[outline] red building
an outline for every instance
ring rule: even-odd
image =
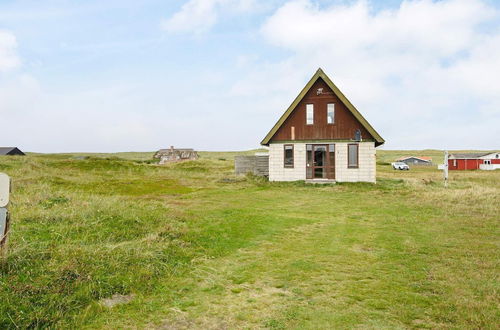
[[[487,170],[500,169],[500,152],[491,152],[489,153],[470,153],[450,154],[448,161],[448,166],[449,170],[474,170],[478,169]]]

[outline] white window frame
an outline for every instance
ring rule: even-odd
[[[335,122],[335,103],[328,103],[327,106],[327,124],[334,124]],[[330,118],[333,120],[330,122],[329,123]],[[331,112],[331,116],[330,115]]]
[[[314,123],[314,105],[312,104],[306,104],[306,125],[313,125]]]

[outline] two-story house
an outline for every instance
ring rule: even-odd
[[[318,70],[263,140],[261,144],[269,147],[269,181],[287,181],[304,180],[314,182],[355,182],[359,181],[376,182],[376,147],[382,145],[385,141],[365,119],[322,70]]]

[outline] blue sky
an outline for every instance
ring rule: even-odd
[[[500,37],[500,1],[489,0],[397,1],[325,1],[194,0],[186,1],[132,0],[84,1],[0,1],[0,117],[5,124],[0,131],[0,146],[18,146],[24,150],[41,152],[154,150],[172,145],[207,150],[239,150],[257,147],[260,141],[318,67],[322,67],[386,140],[385,149],[413,149],[434,148],[465,149],[496,149],[500,148]]]

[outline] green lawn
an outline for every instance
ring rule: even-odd
[[[442,162],[442,152],[433,150],[405,152],[378,150],[378,184],[307,185],[303,183],[270,183],[260,178],[235,176],[232,172],[234,153],[202,152],[200,160],[163,166],[151,164],[152,153],[35,155],[0,158],[0,171],[8,174],[15,180],[10,209],[13,215],[7,258],[0,265],[0,328],[202,328],[311,328],[497,328],[499,318],[499,253],[500,171],[474,171],[450,172],[450,187],[442,187],[442,174],[435,167],[419,167],[407,172],[393,171],[388,163],[401,155],[414,154],[433,157],[436,163]],[[130,302],[110,308],[98,303],[117,294],[128,296]]]

